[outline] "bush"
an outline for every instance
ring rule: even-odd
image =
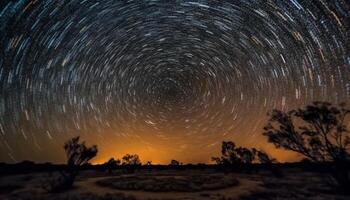
[[[71,188],[73,184],[78,173],[79,167],[87,164],[89,160],[90,160],[97,155],[97,148],[96,144],[91,147],[86,147],[85,142],[79,142],[80,138],[78,136],[67,141],[64,146],[67,158],[67,167],[65,171],[62,171],[57,175],[47,181],[43,184],[43,188],[49,192],[57,192]]]

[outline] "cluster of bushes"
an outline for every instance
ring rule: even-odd
[[[250,164],[255,163],[268,164],[275,163],[277,159],[270,158],[268,154],[262,151],[260,151],[254,148],[237,147],[234,142],[230,141],[223,141],[221,150],[222,156],[220,157],[214,157],[211,159],[217,163],[217,164],[222,165],[229,165]]]

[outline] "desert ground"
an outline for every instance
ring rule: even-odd
[[[154,170],[140,169],[133,173],[129,173],[123,170],[116,170],[111,174],[104,172],[92,170],[81,171],[71,190],[58,193],[49,193],[43,189],[43,185],[58,172],[48,173],[37,173],[6,175],[0,177],[0,199],[4,200],[11,199],[26,199],[30,200],[53,199],[65,199],[76,200],[80,199],[95,200],[93,199],[132,200],[136,199],[145,200],[161,200],[194,199],[228,200],[240,199],[244,200],[263,199],[333,199],[342,200],[349,199],[349,196],[342,196],[330,189],[326,175],[313,172],[308,172],[296,169],[284,169],[281,176],[276,176],[267,171],[262,171],[251,173],[242,173],[222,172],[210,169],[202,170]]]

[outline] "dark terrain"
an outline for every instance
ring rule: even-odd
[[[29,162],[25,162],[14,165],[1,164],[0,193],[0,199],[100,199],[177,199],[292,199],[347,199],[350,197],[340,194],[329,185],[332,180],[324,171],[328,164],[302,163],[276,164],[273,170],[262,165],[244,165],[234,168],[223,168],[213,165],[199,165],[165,166],[157,165],[128,168],[119,166],[109,174],[102,165],[93,166],[89,165],[83,166],[72,188],[66,191],[55,193],[49,193],[43,189],[43,185],[58,174],[60,170],[64,169],[66,165],[36,164]]]

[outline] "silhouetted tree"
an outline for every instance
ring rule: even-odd
[[[140,166],[141,166],[142,163],[141,162],[138,155],[136,154],[127,154],[122,157],[122,165],[126,167],[127,172],[132,173],[134,173],[136,168]]]
[[[265,132],[263,134],[268,137],[268,141],[272,143],[278,148],[282,148],[296,152],[304,156],[311,161],[318,162],[333,162],[336,168],[333,171],[333,177],[341,187],[350,187],[350,180],[346,166],[346,164],[349,160],[350,136],[349,132],[346,126],[347,120],[346,118],[350,112],[350,110],[345,108],[344,103],[338,106],[334,106],[327,102],[313,102],[312,104],[307,106],[304,108],[285,112],[278,110],[272,110],[268,124],[264,127]]]
[[[138,155],[137,154],[129,155],[131,154],[127,154],[123,156],[122,159],[122,165],[129,165],[134,166],[141,165],[141,162]]]
[[[214,162],[218,165],[222,165],[223,163],[221,158],[219,157],[213,157],[211,158],[213,162]]]
[[[173,161],[172,159],[169,165],[172,166],[178,166],[182,164],[183,163],[181,163],[178,161],[173,159]]]
[[[257,150],[254,148],[237,147],[232,141],[223,141],[222,144],[221,150],[222,156],[220,157],[212,157],[212,160],[217,163],[216,164],[224,166],[233,166],[238,167],[243,165],[241,164],[247,164],[245,165],[244,165],[246,170],[250,171],[250,167],[252,167],[248,164],[256,163],[267,164],[271,164],[277,162],[277,160],[269,157],[265,152]],[[271,169],[273,168],[269,165]]]
[[[145,165],[149,172],[153,171],[152,170],[152,161],[147,161],[145,164]]]
[[[104,166],[105,166],[108,173],[108,174],[112,174],[114,168],[115,169],[119,164],[120,166],[121,162],[119,159],[115,160],[114,158],[110,158],[105,164],[104,162]]]
[[[252,148],[254,149],[250,149],[243,147],[239,147],[235,149],[237,156],[238,162],[242,163],[246,163],[249,164],[253,162],[255,158],[256,153],[257,153],[256,149]]]
[[[256,155],[258,159],[261,164],[269,164],[276,163],[277,161],[276,159],[272,158],[266,153],[262,151],[257,151],[257,154]]]
[[[78,173],[79,167],[88,163],[88,161],[97,155],[97,148],[96,144],[91,147],[86,147],[85,142],[79,142],[80,138],[79,136],[71,139],[66,142],[64,146],[65,151],[67,158],[67,167],[65,171],[61,171],[59,176],[55,178],[48,181],[44,186],[45,189],[50,192],[55,192],[63,190],[70,188],[73,184]]]
[[[222,143],[221,153],[222,153],[222,159],[223,164],[231,164],[237,162],[238,160],[235,150],[236,146],[233,142],[229,141],[228,142],[224,141]]]
[[[258,162],[264,165],[271,172],[273,176],[278,177],[282,177],[283,175],[282,170],[277,166],[272,164],[278,163],[278,162],[275,158],[271,158],[266,152],[262,151],[257,151],[256,155]]]
[[[67,141],[64,146],[67,158],[67,163],[69,170],[73,171],[77,169],[77,167],[81,166],[88,163],[88,161],[95,157],[97,154],[97,147],[98,146],[94,145],[91,147],[86,147],[85,142],[79,142],[80,138],[81,137],[77,136]]]
[[[148,166],[152,166],[152,161],[147,161],[145,165]]]
[[[221,150],[222,156],[220,157],[213,157],[212,160],[218,164],[226,165],[241,164],[250,164],[254,162],[258,162],[257,155],[261,155],[262,153],[254,148],[250,149],[243,147],[236,147],[235,143],[231,141],[223,141],[222,144]]]
[[[247,172],[251,172],[251,170],[259,170],[255,167],[251,163],[257,163],[264,164],[263,166],[271,172],[274,176],[282,177],[282,171],[277,168],[273,163],[277,163],[277,160],[272,158],[266,153],[264,151],[260,151],[254,148],[236,147],[235,143],[231,141],[222,141],[221,152],[222,153],[221,157],[212,157],[212,159],[217,165],[221,166],[225,170],[243,170]]]

